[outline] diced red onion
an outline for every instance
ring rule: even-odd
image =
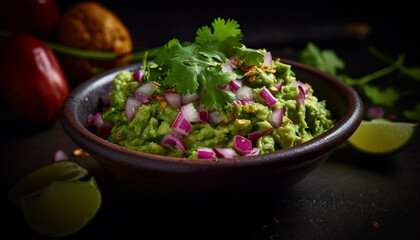
[[[304,105],[305,101],[305,90],[301,87],[303,86],[298,85],[300,86],[298,86],[299,92],[297,99],[297,102],[301,104],[302,105]]]
[[[217,86],[220,90],[231,91],[232,89],[230,85],[231,84],[227,84],[222,86],[221,85],[217,85]]]
[[[139,93],[145,96],[150,97],[158,87],[157,85],[152,82],[148,82],[146,83],[141,85],[134,90],[136,91],[134,92]]]
[[[255,99],[243,99],[239,101],[242,103],[240,104],[245,105],[247,103],[255,103]]]
[[[244,155],[247,156],[252,156],[259,155],[260,149],[258,148],[254,148],[248,153]]]
[[[239,105],[243,105],[242,101],[238,100],[235,100],[231,103],[234,104]]]
[[[133,73],[133,77],[135,81],[139,82],[143,82],[144,73],[145,73],[143,69],[141,69]]]
[[[200,98],[198,94],[196,93],[191,93],[193,94],[187,93],[188,94],[184,95],[181,96],[182,100],[182,104],[184,105],[194,102]]]
[[[236,98],[240,100],[247,99],[253,99],[254,97],[252,91],[252,89],[246,86],[244,86],[242,87],[236,91],[235,92]]]
[[[274,87],[278,89],[279,93],[280,92],[282,87],[283,82],[281,79],[278,83],[274,84]]]
[[[269,133],[272,129],[273,128],[269,128],[260,132],[256,132],[250,133],[248,135],[248,139],[252,141],[255,141],[261,137]]]
[[[236,56],[234,56],[229,59],[229,60],[232,65],[235,65],[236,61]]]
[[[58,149],[54,154],[54,156],[53,161],[55,162],[64,160],[68,160],[68,158],[67,153],[66,155],[62,149]]]
[[[172,107],[177,108],[181,107],[182,103],[182,99],[180,94],[177,92],[170,91],[166,91],[164,95],[165,97],[165,99],[168,105]]]
[[[170,146],[175,147],[175,148],[183,153],[186,151],[186,147],[185,146],[180,138],[172,134],[169,133],[165,135],[162,140],[162,145],[166,146]]]
[[[139,101],[144,104],[149,104],[153,103],[153,100],[149,97],[146,96],[141,93],[137,92],[134,92],[135,98]]]
[[[235,79],[234,79],[229,82],[229,86],[234,90],[232,91],[238,91],[242,86],[242,81]]]
[[[187,135],[190,130],[192,126],[184,117],[182,113],[182,111],[179,111],[176,117],[170,126],[174,131],[183,135]]]
[[[310,87],[304,83],[303,83],[300,81],[296,81],[296,84],[299,88],[299,85],[302,89],[305,95],[309,93]]]
[[[269,106],[272,107],[277,103],[277,99],[271,94],[271,92],[264,87],[261,91],[259,95],[260,95]]]
[[[132,96],[128,96],[126,100],[125,113],[125,115],[129,121],[131,121],[133,120],[138,109],[142,104],[136,97]]]
[[[213,148],[215,153],[220,157],[225,158],[232,158],[238,156],[238,155],[234,149],[230,148],[221,148],[216,146]]]
[[[95,115],[91,113],[90,113],[87,118],[87,126],[90,127],[95,125]]]
[[[207,159],[212,159],[216,157],[215,153],[214,152],[211,148],[198,148],[197,150],[198,158]]]
[[[190,104],[183,105],[181,108],[182,113],[184,117],[187,121],[191,123],[192,122],[200,122],[200,118],[199,114],[197,110],[192,103],[188,103]]]
[[[372,107],[368,108],[367,112],[367,116],[369,119],[378,118],[383,118],[384,114],[384,109],[380,107]]]
[[[230,63],[228,64],[223,64],[222,67],[222,72],[233,72],[233,67]]]
[[[209,115],[208,111],[204,109],[200,109],[199,112],[199,116],[201,121],[205,123],[209,121]]]
[[[244,155],[245,154],[250,153],[253,147],[252,146],[252,142],[248,139],[242,136],[238,135],[236,135],[233,140],[234,140],[234,149],[238,152]]]
[[[180,139],[181,139],[185,136],[177,132],[173,131],[168,134],[171,134],[176,137]]]
[[[272,57],[271,53],[267,52],[269,53],[263,53],[264,57],[264,64],[268,64],[266,65],[270,66],[272,65]]]
[[[111,87],[109,87],[107,91],[103,94],[100,97],[101,106],[106,108],[110,106],[110,99],[109,95],[110,93],[113,89],[112,85]]]
[[[211,123],[214,124],[218,124],[224,120],[224,118],[223,114],[216,110],[215,111],[211,111],[209,114],[209,118]]]
[[[105,139],[109,137],[111,133],[112,125],[111,123],[107,122],[105,123],[103,120],[101,112],[99,112],[95,114],[95,124],[94,122],[97,131],[97,135],[102,138]]]
[[[269,117],[269,121],[271,124],[273,128],[277,128],[281,126],[284,112],[284,108],[280,108],[272,111],[272,115]]]

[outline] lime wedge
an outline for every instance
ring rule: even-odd
[[[27,175],[17,182],[10,191],[8,197],[9,200],[17,204],[21,200],[26,197],[33,196],[41,193],[51,183],[55,181],[72,181],[80,179],[88,175],[88,171],[76,163],[72,161],[63,160],[63,161],[54,162],[50,164],[44,166]]]
[[[355,148],[365,153],[372,154],[382,154],[382,155],[395,153],[402,149],[409,144],[415,134],[418,124],[403,122],[393,122],[382,120],[373,120],[369,121],[363,120],[358,128],[352,136],[348,139],[348,143]]]
[[[102,200],[100,192],[93,177],[88,181],[57,181],[50,184],[41,195],[33,197],[25,198],[21,201],[21,206],[23,214],[31,227],[40,234],[50,237],[62,237],[73,233],[79,230],[84,226],[95,216],[101,205]]]

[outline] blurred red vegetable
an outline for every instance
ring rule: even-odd
[[[0,4],[0,27],[15,33],[29,33],[41,37],[46,37],[53,34],[57,27],[60,15],[58,7],[55,0],[13,0],[11,1],[2,1]]]
[[[17,114],[28,120],[38,122],[50,122],[57,118],[63,102],[69,93],[69,85],[61,67],[56,57],[51,49],[38,38],[24,34],[18,34],[7,40],[1,48],[0,55],[0,89],[5,99],[12,110]]]

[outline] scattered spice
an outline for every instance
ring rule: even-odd
[[[274,217],[273,220],[274,222],[279,223],[279,220],[278,219]]]
[[[75,156],[79,156],[84,157],[90,156],[90,154],[82,149],[81,148],[77,148],[79,149],[75,149],[73,152],[74,157]]]
[[[372,224],[373,227],[377,229],[381,228],[380,227],[380,225],[377,221],[373,221]]]

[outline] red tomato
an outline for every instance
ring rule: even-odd
[[[63,102],[68,95],[70,90],[68,82],[62,69],[56,57],[51,49],[39,39],[29,35],[19,34],[8,40],[2,47],[0,59],[0,85],[3,95],[10,107],[14,112],[30,121],[43,122],[49,122],[57,118]]]

